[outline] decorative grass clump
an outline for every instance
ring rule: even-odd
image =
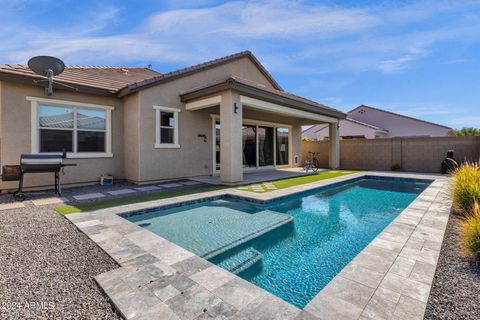
[[[480,172],[478,163],[465,163],[453,172],[453,186],[452,188],[454,209],[464,216],[468,216],[473,210],[476,203],[480,203]]]
[[[470,255],[476,259],[480,259],[480,208],[478,204],[475,204],[472,210],[467,218],[461,222],[462,230],[462,235],[465,247],[467,251]]]

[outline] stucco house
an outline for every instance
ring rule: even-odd
[[[452,128],[445,126],[380,109],[365,105],[361,105],[347,113],[347,118],[340,121],[339,125],[340,137],[343,139],[352,139],[356,138],[367,139],[390,138],[401,137],[435,137],[450,136],[454,135]],[[321,140],[328,139],[329,135],[328,127],[324,125],[317,125],[309,128],[303,132],[303,136],[311,140]]]
[[[34,81],[42,78],[23,65],[0,65],[0,136],[1,142],[0,161],[2,165],[17,164],[22,153],[60,152],[64,149],[68,152],[66,162],[77,163],[62,178],[63,183],[76,184],[98,183],[99,177],[105,173],[139,184],[171,179],[219,174],[223,182],[240,182],[245,171],[301,166],[300,148],[303,125],[326,125],[334,138],[331,143],[330,167],[337,168],[339,159],[338,122],[346,117],[344,113],[316,102],[285,92],[249,50],[169,73],[160,73],[145,67],[115,67],[69,66],[54,80],[75,87],[77,91],[54,85],[54,97],[45,97],[43,84]],[[30,187],[52,185],[51,176],[47,174],[26,175],[25,186]],[[1,190],[16,188],[16,182],[2,182]]]

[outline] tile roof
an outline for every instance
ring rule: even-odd
[[[363,122],[350,118],[347,117],[345,120],[354,123],[377,130],[382,131],[388,132],[389,131],[385,129],[374,125]]]
[[[55,81],[75,86],[76,85],[106,90],[110,92],[115,93],[130,84],[160,75],[160,73],[145,67],[111,66],[66,66],[63,73],[55,77]],[[27,77],[34,79],[44,79],[46,78],[36,74],[25,65],[21,64],[7,64],[5,65],[0,65],[0,73],[5,74]]]
[[[60,129],[73,128],[73,113],[65,113],[63,114],[44,116],[40,116],[39,121],[40,127],[55,129]],[[105,119],[100,117],[84,115],[80,111],[77,115],[77,126],[82,129],[97,130],[105,130]]]
[[[208,69],[239,59],[246,57],[250,59],[259,69],[269,81],[275,89],[283,91],[281,87],[253,54],[249,51],[243,51],[241,52],[230,55],[192,66],[156,76],[152,78],[143,80],[136,83],[129,84],[128,87],[122,90],[119,95],[122,96],[142,89],[151,86],[156,85],[164,81],[172,80],[179,77],[185,76],[190,74]]]
[[[396,113],[378,108],[362,104],[348,112],[347,113],[349,114],[361,108],[367,108],[385,113],[403,118],[421,122],[432,125],[452,130],[450,127],[442,125],[428,121],[408,116]]]
[[[55,77],[55,81],[75,86],[105,90],[111,93],[117,94],[121,97],[148,87],[154,86],[158,84],[194,73],[206,70],[236,60],[246,57],[252,61],[264,75],[276,90],[282,90],[281,87],[270,74],[250,51],[243,51],[237,53],[202,63],[174,71],[163,74],[145,67],[115,66],[66,66],[65,71],[61,74]],[[8,64],[4,65],[0,65],[0,80],[4,76],[10,79],[13,77],[25,80],[25,76],[32,79],[44,79],[46,78],[36,74],[25,65],[21,64]]]

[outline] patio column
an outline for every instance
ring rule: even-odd
[[[227,91],[222,94],[222,99],[220,105],[220,139],[221,143],[220,160],[220,178],[222,182],[231,183],[239,182],[243,180],[243,161],[242,138],[242,108],[239,95],[231,91]]]
[[[337,123],[330,123],[329,126],[329,168],[332,169],[338,169],[340,165],[340,155],[339,132],[339,124]]]

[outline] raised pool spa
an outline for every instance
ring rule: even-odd
[[[125,214],[126,219],[159,235],[230,271],[298,307],[302,308],[366,246],[432,182],[428,180],[374,177],[366,176],[265,202],[246,200],[231,196],[212,198]]]

